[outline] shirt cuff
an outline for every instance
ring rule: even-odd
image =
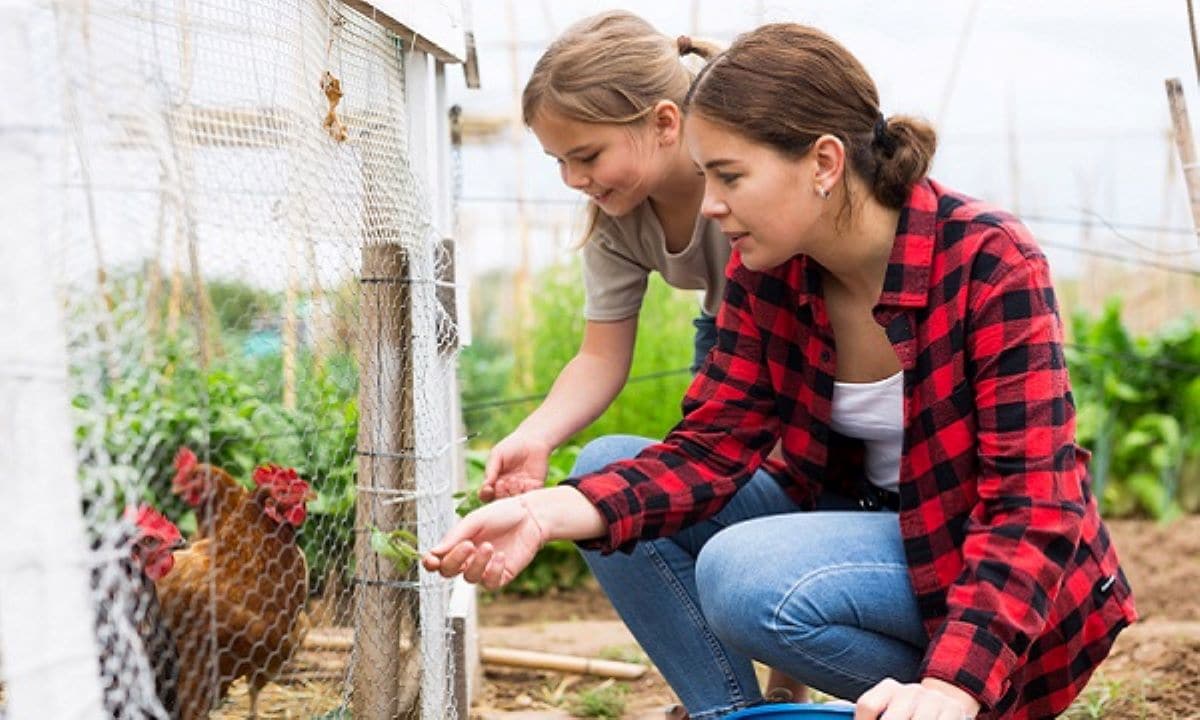
[[[985,629],[973,624],[961,621],[948,621],[938,630],[932,639],[919,674],[920,678],[934,678],[955,685],[971,695],[985,708],[995,707],[1006,692],[1019,659],[1007,645]]]

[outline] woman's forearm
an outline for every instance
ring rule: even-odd
[[[576,488],[564,485],[534,491],[517,497],[518,501],[525,505],[541,531],[543,543],[553,540],[587,540],[601,537],[606,534],[607,524],[599,510]]]

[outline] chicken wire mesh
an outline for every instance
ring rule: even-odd
[[[458,431],[453,409],[455,352],[453,251],[431,218],[433,188],[412,167],[404,81],[412,46],[355,10],[328,0],[44,0],[34,13],[40,108],[61,123],[50,133],[44,185],[57,222],[45,247],[66,329],[66,349],[104,709],[120,718],[342,717],[458,717],[447,632],[448,580],[419,574],[414,557],[441,536],[451,523]]]

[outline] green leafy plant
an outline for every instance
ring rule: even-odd
[[[1076,314],[1072,324],[1074,343],[1066,349],[1077,408],[1077,433],[1080,443],[1094,452],[1090,468],[1094,489],[1106,514],[1112,516],[1145,515],[1165,521],[1182,511],[1200,511],[1200,407],[1200,327],[1187,317],[1168,326],[1152,337],[1133,338],[1122,324],[1120,304],[1112,301],[1096,319]]]
[[[353,545],[355,452],[357,429],[357,365],[347,351],[320,358],[303,349],[296,357],[295,406],[284,407],[281,356],[240,351],[240,320],[251,311],[233,312],[239,302],[266,312],[277,305],[274,295],[236,284],[210,286],[215,303],[229,310],[217,331],[223,349],[202,368],[192,349],[198,344],[190,326],[182,326],[175,336],[157,336],[149,347],[131,344],[119,349],[119,356],[141,358],[114,377],[104,371],[105,358],[80,352],[71,371],[81,377],[80,387],[88,388],[73,399],[77,412],[76,439],[83,448],[102,448],[105,458],[84,455],[80,466],[86,496],[116,507],[133,500],[150,502],[176,521],[185,534],[195,529],[194,513],[170,491],[173,456],[185,444],[207,461],[221,466],[248,488],[253,468],[267,461],[296,468],[317,494],[297,539],[307,556],[314,589],[318,589],[332,571],[348,576]],[[144,343],[141,289],[136,281],[125,277],[116,283],[114,320],[119,339]],[[120,488],[145,488],[140,498],[124,498]],[[106,472],[104,485],[98,482],[98,467]],[[109,497],[114,477],[118,479],[115,497]]]

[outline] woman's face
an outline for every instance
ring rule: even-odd
[[[695,163],[705,173],[705,193],[701,211],[703,215],[717,221],[750,270],[765,270],[778,266],[796,255],[809,252],[830,201],[821,197],[818,190],[831,189],[832,182],[821,170],[811,152],[800,158],[788,158],[772,148],[749,139],[696,113],[691,113],[684,124],[685,142]]]
[[[657,167],[656,140],[650,123],[624,125],[584,122],[568,118],[550,110],[542,110],[529,125],[546,153],[557,161],[563,181],[567,186],[587,194],[606,215],[621,216],[629,213],[646,200],[653,190],[661,169]]]

